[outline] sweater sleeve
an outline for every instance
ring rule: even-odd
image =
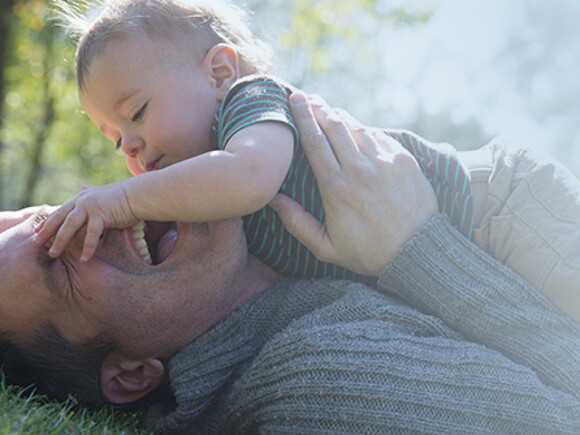
[[[576,399],[580,401],[580,326],[556,309],[543,295],[515,273],[462,237],[449,223],[446,217],[439,215],[431,220],[398,254],[380,277],[378,285],[384,289],[396,294],[412,305],[439,318],[470,341],[495,349],[515,362],[534,371],[545,384],[560,391],[571,393]]]
[[[524,433],[537,434],[578,433],[580,429],[580,403],[573,394],[546,384],[529,365],[518,363],[504,354],[478,343],[467,341],[436,317],[425,314],[387,298],[383,299],[358,290],[352,285],[340,302],[303,319],[269,342],[259,354],[252,366],[236,384],[227,406],[225,433],[487,433]],[[322,289],[312,286],[314,292]]]

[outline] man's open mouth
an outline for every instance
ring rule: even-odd
[[[140,221],[131,228],[132,235],[135,246],[138,252],[141,256],[148,264],[155,265],[162,263],[171,253],[174,249],[177,238],[176,224],[173,222],[148,222]]]

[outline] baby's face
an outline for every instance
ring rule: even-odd
[[[125,156],[127,166],[133,174],[159,169],[208,151],[210,147],[210,136],[213,119],[218,109],[221,96],[204,70],[203,65],[176,52],[166,43],[156,42],[144,36],[132,35],[127,38],[111,42],[91,62],[84,88],[80,90],[80,100],[89,117]]]

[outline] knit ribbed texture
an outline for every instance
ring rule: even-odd
[[[534,369],[545,382],[580,396],[580,325],[564,316],[539,292],[516,274],[454,231],[445,217],[441,215],[431,221],[424,230],[415,236],[389,266],[379,281],[381,286],[390,288],[412,305],[437,316],[469,339],[501,351],[509,357]]]
[[[580,433],[580,401],[576,394],[580,382],[579,327],[565,319],[523,281],[462,239],[443,216],[432,221],[398,254],[378,283],[437,316],[427,315],[357,283],[342,281],[284,281],[250,302],[177,355],[170,363],[170,377],[179,408],[166,418],[153,411],[149,416],[149,427],[184,433],[379,433],[539,433]],[[462,335],[487,346],[466,341]]]

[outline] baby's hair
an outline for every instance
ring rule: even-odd
[[[83,90],[92,60],[112,41],[124,38],[132,34],[144,35],[153,40],[159,40],[173,44],[194,56],[195,61],[200,62],[211,47],[219,43],[225,43],[233,47],[238,54],[242,75],[269,72],[272,66],[272,51],[266,43],[254,36],[249,27],[248,14],[242,9],[224,0],[95,0],[89,3],[84,12],[64,0],[57,0],[58,14],[78,40],[76,59],[77,79],[79,89]]]

